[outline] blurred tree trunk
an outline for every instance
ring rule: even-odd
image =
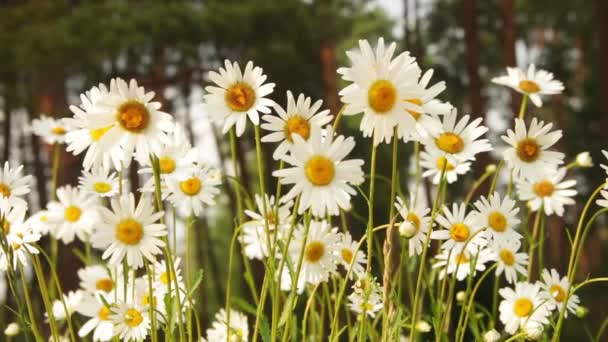
[[[596,34],[594,35],[597,39],[598,48],[597,63],[599,70],[598,81],[599,79],[599,93],[600,103],[599,108],[608,108],[608,67],[604,60],[608,54],[608,2],[604,0],[595,0],[596,26]],[[601,135],[605,138],[608,138],[608,114],[602,113],[599,126],[603,128],[599,130]]]
[[[503,60],[506,66],[512,67],[516,66],[515,44],[516,38],[516,31],[514,19],[514,0],[500,0],[500,9],[503,27],[502,33],[503,35]],[[518,113],[520,97],[515,91],[511,90],[511,109],[514,114]]]
[[[9,87],[5,87],[6,91],[3,95],[4,102],[4,106],[3,110],[4,114],[3,131],[4,138],[3,145],[4,143],[3,150],[3,160],[8,162],[10,155],[11,133],[11,123],[12,101],[12,94],[9,93]]]
[[[321,36],[319,44],[319,55],[323,82],[325,94],[325,106],[330,110],[332,114],[336,115],[340,109],[341,105],[338,94],[338,80],[336,72],[337,68],[335,33],[335,18],[336,14],[332,0],[321,0],[315,2],[315,10],[318,15],[319,22],[324,26],[320,33]]]

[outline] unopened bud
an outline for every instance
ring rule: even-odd
[[[413,223],[407,220],[402,223],[401,223],[399,227],[399,231],[400,235],[408,239],[412,238],[416,233],[416,228]]]
[[[489,174],[491,174],[495,172],[496,172],[497,166],[494,164],[490,164],[486,166],[486,168],[485,172]]]
[[[491,330],[486,332],[483,336],[483,341],[486,342],[498,342],[500,339],[500,333],[494,329]]]
[[[526,335],[526,339],[534,341],[540,339],[543,333],[544,329],[542,324],[532,321],[528,321],[525,325],[523,329],[523,330]]]
[[[466,293],[463,291],[459,291],[456,295],[456,300],[459,302],[463,302],[466,298]]]
[[[576,309],[575,313],[578,318],[585,318],[589,311],[586,307],[582,306],[578,306]]]
[[[585,168],[589,168],[593,166],[593,162],[589,152],[585,151],[580,153],[576,156],[576,164],[580,167]]]
[[[430,324],[425,321],[421,320],[416,323],[415,328],[418,331],[423,333],[427,333],[431,331],[431,328]]]
[[[8,324],[5,329],[4,332],[5,335],[10,337],[15,336],[20,332],[20,328],[18,324],[16,322],[12,322]]]

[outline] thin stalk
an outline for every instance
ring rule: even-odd
[[[18,262],[19,269],[21,276],[20,275],[24,295],[31,328],[36,340],[38,341],[43,339],[38,329],[38,325],[36,322],[35,316],[26,281],[25,274],[22,263]],[[53,312],[49,312],[49,322],[51,326],[52,335],[56,342],[58,337],[56,324],[54,318],[51,321],[52,313]]]
[[[54,143],[53,158],[52,170],[51,181],[51,201],[55,201],[57,198],[56,192],[58,185],[58,180],[59,168],[61,156],[61,143]],[[51,259],[54,265],[58,264],[57,263],[58,257],[58,244],[57,240],[53,237],[50,238]],[[50,280],[50,274],[48,280],[47,278],[47,283],[50,283],[50,292],[51,298],[55,298],[55,289],[52,282]]]
[[[375,183],[376,165],[377,149],[377,145],[372,145],[371,160],[370,183],[369,191],[368,202],[368,210],[367,239],[367,251],[368,255],[366,269],[366,273],[369,273],[371,268],[373,249],[373,232],[374,222],[373,218],[374,214],[374,205]]]
[[[234,174],[235,178],[239,176],[239,171],[237,155],[236,137],[235,128],[232,128],[229,133],[230,139],[231,158],[233,163]],[[239,225],[243,222],[243,204],[240,190],[238,186],[235,186],[234,192],[235,191],[237,206],[237,213],[236,218]]]
[[[522,98],[522,99],[518,116],[518,118],[523,120],[526,112],[527,105],[528,99],[528,95],[526,94],[524,94]]]
[[[345,110],[345,105],[343,105],[337,114],[334,120],[333,126],[332,127],[333,132],[337,132],[337,129],[343,114],[344,108]]]
[[[237,227],[234,232],[231,241],[229,255],[227,280],[226,289],[225,309],[226,315],[226,330],[227,342],[231,341],[231,335],[230,315],[229,317],[230,310],[231,288],[232,276],[233,256],[235,248],[238,235],[241,227]]]
[[[463,341],[468,320],[470,315],[473,310],[474,298],[480,286],[483,281],[497,266],[496,262],[484,272],[477,282],[475,286],[472,291],[467,298],[468,302],[467,308],[465,311],[465,315],[463,323],[460,337],[459,341]]]
[[[532,277],[533,266],[534,260],[534,251],[536,247],[540,223],[540,219],[544,212],[543,204],[541,205],[536,214],[535,220],[534,221],[532,237],[529,248],[529,261],[527,270],[528,276],[528,280],[531,281]]]
[[[150,333],[152,342],[156,342],[158,340],[157,333],[156,316],[155,311],[156,301],[156,297],[154,294],[154,289],[152,283],[153,276],[151,272],[148,260],[144,258],[144,262],[148,283],[148,295],[149,303],[150,307],[149,314],[151,325],[151,331]]]

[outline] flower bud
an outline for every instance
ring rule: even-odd
[[[458,302],[462,302],[464,301],[466,297],[466,293],[463,291],[459,291],[456,295],[456,299]]]
[[[486,342],[498,342],[500,339],[500,333],[494,329],[487,331],[483,336],[483,341]]]
[[[416,233],[416,228],[413,223],[407,220],[402,223],[401,223],[399,227],[399,231],[400,235],[408,239],[412,238]]]
[[[589,310],[586,307],[582,306],[578,306],[576,309],[575,313],[578,318],[583,318],[587,315]]]
[[[526,339],[534,341],[540,339],[543,333],[544,329],[543,325],[539,323],[532,321],[528,321],[525,325],[523,329],[523,331],[526,335]]]
[[[498,167],[494,164],[490,164],[486,166],[485,172],[489,174],[491,174],[495,172],[497,168]]]
[[[20,332],[20,328],[18,324],[16,322],[12,322],[8,324],[5,329],[4,332],[5,335],[10,337],[15,336]]]
[[[585,168],[589,168],[593,166],[593,162],[589,152],[585,151],[580,153],[576,156],[576,164],[580,167]]]
[[[427,333],[431,331],[431,328],[430,324],[425,321],[421,320],[416,323],[415,328],[418,331],[423,333]]]

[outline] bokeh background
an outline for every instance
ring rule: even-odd
[[[572,230],[587,195],[606,178],[598,163],[606,163],[599,150],[608,147],[608,0],[272,0],[130,1],[58,0],[36,1],[0,0],[0,158],[24,165],[26,172],[35,176],[36,183],[29,197],[31,213],[45,206],[49,194],[51,146],[46,146],[27,130],[28,123],[42,113],[57,117],[70,116],[69,104],[79,104],[78,94],[101,82],[108,84],[111,77],[134,78],[143,86],[156,92],[156,99],[185,126],[192,141],[203,150],[204,158],[230,175],[228,139],[209,123],[200,105],[207,72],[217,68],[226,57],[243,63],[253,59],[277,85],[271,98],[284,105],[286,89],[324,100],[324,105],[336,114],[340,108],[338,92],[344,85],[334,71],[346,62],[345,50],[355,47],[359,39],[374,40],[381,36],[397,42],[400,50],[410,50],[423,69],[434,68],[434,81],[445,80],[448,88],[439,98],[452,103],[461,112],[485,118],[492,142],[500,146],[500,136],[510,125],[521,100],[520,96],[489,81],[504,72],[507,65],[526,67],[530,62],[553,72],[566,86],[565,93],[549,98],[541,109],[529,107],[529,114],[552,122],[565,133],[558,146],[571,160],[581,151],[590,151],[597,167],[570,173],[578,179],[579,198],[563,218],[552,217],[547,220],[545,264],[563,272],[570,250],[566,230]],[[200,291],[199,309],[205,323],[222,304],[227,272],[227,247],[231,236],[234,204],[228,183],[216,207],[208,209],[197,221],[195,245],[199,264],[206,272]],[[591,311],[586,319],[568,319],[563,340],[594,335],[608,316],[608,288],[598,285],[582,292],[582,303]],[[603,217],[593,229],[584,250],[578,278],[607,275],[608,224]],[[239,163],[244,171],[243,182],[248,189],[256,189],[255,159],[252,130],[248,130],[238,145]],[[81,264],[69,252],[78,244],[62,247],[59,271],[67,289],[77,287],[76,270]],[[449,200],[457,200],[486,165],[500,161],[500,151],[480,157],[473,172],[452,187]],[[63,152],[59,184],[77,184],[81,158]],[[360,137],[357,118],[344,118],[340,131],[357,138],[356,156],[368,159],[370,141]],[[360,198],[348,218],[353,236],[360,237],[365,229],[365,205]],[[399,147],[402,191],[407,193],[408,161],[412,153],[412,144]],[[390,147],[381,147],[378,162],[381,175],[390,176]],[[378,198],[378,223],[386,219],[387,199]],[[134,166],[128,174],[135,189],[142,183]],[[239,278],[233,285],[245,302],[248,296]],[[5,324],[8,312],[0,309],[0,327]],[[378,194],[390,188],[380,179]],[[267,170],[276,167],[270,157],[265,159]],[[254,264],[258,274],[262,279],[261,264]],[[273,147],[265,146],[267,158]],[[0,298],[4,300],[5,289],[0,289]],[[487,292],[479,300],[487,300]]]

